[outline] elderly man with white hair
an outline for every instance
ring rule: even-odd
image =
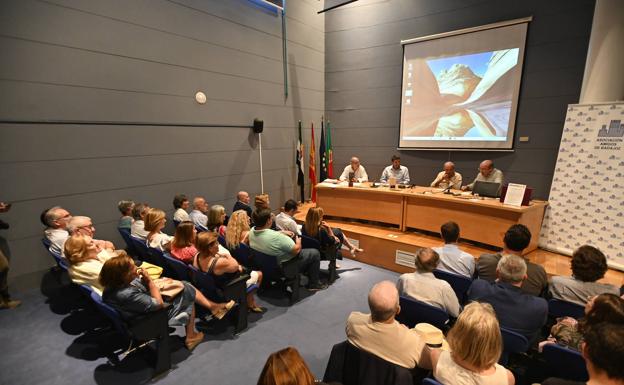
[[[351,178],[353,182],[368,182],[368,176],[364,167],[360,164],[360,160],[356,157],[352,157],[349,165],[345,167],[339,179],[341,181],[347,181]]]
[[[511,254],[503,255],[498,263],[496,271],[497,279],[493,284],[481,279],[474,280],[468,291],[468,300],[489,303],[493,307],[500,322],[500,326],[523,335],[531,342],[537,338],[541,329],[547,321],[548,307],[546,299],[522,292],[521,288],[523,281],[527,279],[527,264],[522,257]]]
[[[494,167],[494,164],[492,160],[485,160],[480,163],[479,168],[479,173],[476,177],[473,182],[461,188],[463,190],[472,191],[474,186],[475,182],[479,181],[484,182],[497,183],[502,186],[504,179],[503,172],[500,170]]]
[[[189,215],[190,220],[194,223],[194,225],[199,227],[206,228],[207,224],[208,218],[207,214],[209,210],[209,205],[203,197],[195,197],[193,200],[193,209]]]
[[[431,187],[437,187],[445,189],[450,188],[460,190],[462,183],[462,175],[455,171],[455,164],[449,161],[445,163],[444,162],[443,171],[439,172],[435,179],[431,184]]]
[[[95,233],[95,228],[90,217],[82,216],[73,216],[70,220],[67,226],[67,229],[70,235],[83,235],[88,237],[93,238]],[[107,249],[112,251],[115,250],[113,243],[109,241],[93,239],[93,243],[96,247],[98,252]]]
[[[53,253],[59,255],[63,255],[63,247],[65,242],[69,236],[69,233],[67,229],[68,223],[72,217],[68,211],[59,206],[54,206],[43,213],[41,217],[42,222],[48,227],[44,231],[45,238],[51,243],[49,250]]]
[[[431,369],[429,353],[423,339],[415,330],[397,322],[395,317],[400,311],[398,290],[392,281],[383,281],[374,285],[368,294],[368,302],[371,313],[352,312],[347,319],[346,328],[347,337],[349,342],[360,349],[368,352],[384,360],[406,368],[420,367],[426,369]]]

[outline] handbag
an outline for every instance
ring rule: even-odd
[[[181,293],[184,289],[184,284],[180,281],[169,278],[158,278],[153,281],[158,288],[162,297],[167,300],[171,300]]]

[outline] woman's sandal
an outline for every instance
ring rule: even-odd
[[[225,306],[213,313],[213,317],[220,320],[221,319],[233,308],[235,304],[235,300],[230,300],[229,302],[225,304]]]
[[[185,345],[189,351],[192,351],[197,345],[203,341],[204,337],[204,333],[198,331],[194,338],[187,338],[185,342]]]

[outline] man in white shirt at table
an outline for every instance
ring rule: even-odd
[[[392,161],[392,165],[386,167],[383,171],[380,181],[382,183],[387,183],[391,177],[395,178],[397,184],[401,184],[408,185],[410,181],[409,173],[408,168],[400,164],[400,157],[394,154],[391,159]]]
[[[341,181],[349,181],[350,174],[353,173],[353,182],[368,182],[368,176],[364,167],[360,165],[360,160],[356,157],[352,157],[350,161],[350,165],[346,166],[339,179]]]
[[[455,171],[455,167],[454,163],[449,161],[449,162],[444,163],[443,170],[437,176],[430,186],[432,187],[436,187],[445,189],[450,188],[460,190],[462,183],[462,178],[461,174]]]

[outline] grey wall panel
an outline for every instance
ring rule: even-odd
[[[485,1],[459,2],[450,0],[415,2],[404,0],[376,1],[362,0],[326,16],[326,106],[333,126],[334,160],[343,168],[351,155],[358,155],[371,175],[377,178],[393,153],[400,153],[404,164],[417,171],[412,172],[413,182],[425,185],[440,170],[444,161],[452,160],[468,182],[474,178],[480,161],[489,157],[513,182],[526,183],[535,188],[535,196],[544,198],[548,196],[567,104],[578,102],[594,5],[594,1]],[[400,40],[517,18],[533,15],[529,29],[517,120],[514,152],[444,151],[397,151],[400,99],[394,90],[400,87],[402,55]],[[519,136],[529,136],[529,142],[519,142]]]
[[[252,196],[260,192],[258,139],[249,128],[157,126],[123,126],[122,121],[146,121],[158,124],[194,123],[250,125],[254,117],[263,118],[264,191],[271,194],[274,209],[297,194],[295,161],[296,121],[304,120],[304,144],[308,150],[311,121],[318,125],[324,109],[324,15],[316,15],[314,1],[294,2],[288,5],[293,18],[287,18],[289,97],[284,97],[282,65],[281,19],[243,0],[174,1],[114,0],[104,2],[65,0],[35,1],[4,1],[0,5],[0,46],[6,54],[0,65],[0,120],[85,120],[84,124],[28,124],[0,123],[0,177],[7,182],[0,185],[0,200],[14,201],[13,209],[2,217],[13,225],[7,234],[14,256],[10,274],[14,278],[44,269],[53,263],[40,244],[42,226],[37,218],[43,209],[60,204],[74,213],[91,216],[97,228],[97,237],[123,245],[115,227],[119,216],[115,203],[121,199],[143,200],[172,214],[171,200],[176,193],[205,196],[210,203],[223,205],[230,211],[237,191],[246,189]],[[192,99],[197,89],[205,92],[209,102],[200,106]],[[119,122],[111,125],[91,125],[91,121]]]

